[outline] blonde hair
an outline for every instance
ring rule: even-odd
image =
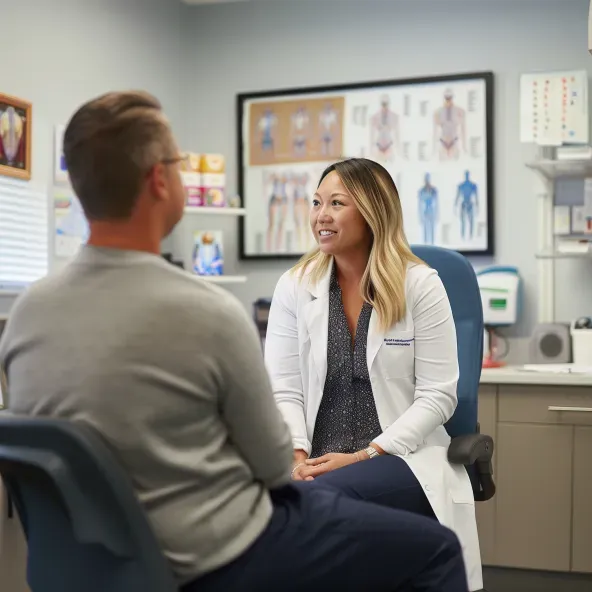
[[[81,106],[71,119],[65,131],[63,145],[64,155],[71,183],[88,218],[92,220],[125,219],[131,215],[145,175],[157,163],[173,159],[179,154],[168,122],[163,114],[160,102],[154,96],[142,91],[125,92],[111,92],[98,97]]]
[[[408,263],[426,264],[414,255],[408,243],[403,229],[402,210],[397,188],[391,176],[386,169],[376,162],[362,158],[352,158],[330,165],[322,174],[319,185],[330,172],[336,173],[351,196],[370,229],[373,237],[369,259],[360,284],[361,297],[376,310],[381,328],[385,330],[406,316],[405,282]],[[292,270],[302,278],[311,266],[308,278],[309,282],[316,283],[327,273],[333,256],[322,252],[317,247],[303,256]]]

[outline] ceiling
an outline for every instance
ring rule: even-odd
[[[191,5],[195,5],[216,4],[234,2],[245,1],[249,1],[247,0],[180,0],[186,4]]]

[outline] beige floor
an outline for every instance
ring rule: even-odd
[[[491,568],[484,567],[484,574],[485,592],[592,592],[592,574],[569,574],[511,569]]]

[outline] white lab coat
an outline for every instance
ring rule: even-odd
[[[450,464],[446,458],[450,439],[443,425],[453,414],[457,403],[458,366],[455,327],[447,294],[436,271],[423,265],[408,265],[406,281],[407,312],[404,318],[386,331],[380,330],[376,313],[372,311],[367,340],[367,363],[378,414],[383,433],[374,440],[386,453],[402,456],[422,486],[438,520],[456,533],[462,545],[470,591],[483,588],[480,552],[472,487],[464,467]],[[266,336],[265,357],[276,400],[292,434],[295,449],[303,449],[310,453],[315,423],[322,397],[327,370],[328,309],[331,268],[316,285],[309,281],[308,273],[300,279],[289,271],[280,278],[273,297]]]

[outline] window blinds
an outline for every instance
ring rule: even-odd
[[[33,282],[46,275],[48,270],[48,206],[47,195],[29,183],[0,177],[0,292],[19,292]]]

